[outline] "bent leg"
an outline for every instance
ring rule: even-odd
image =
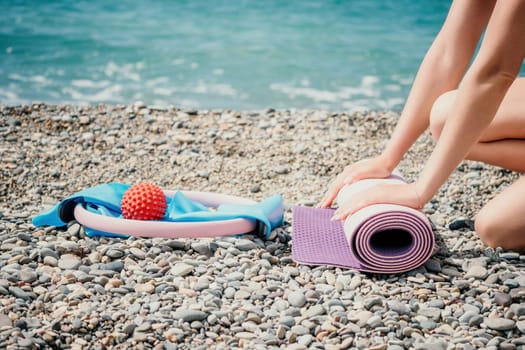
[[[475,222],[475,228],[482,241],[487,245],[491,247],[501,247],[505,249],[519,251],[525,251],[525,177],[522,177],[493,199],[483,207],[476,217]]]
[[[479,161],[516,171],[525,173],[525,78],[517,78],[512,85],[502,102],[492,122],[484,132],[481,137],[479,142],[473,146],[466,159]],[[449,113],[457,93],[455,89],[444,94],[437,99],[431,111],[430,118],[430,130],[433,138],[437,141],[448,118],[454,118]]]

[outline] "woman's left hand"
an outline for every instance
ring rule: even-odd
[[[373,204],[395,204],[409,207],[417,209],[421,209],[424,204],[421,200],[414,182],[409,184],[380,184],[356,193],[339,207],[334,214],[331,220],[343,220],[360,209]]]

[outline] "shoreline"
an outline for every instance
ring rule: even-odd
[[[1,175],[0,188],[0,288],[0,347],[27,347],[31,344],[75,348],[143,348],[166,349],[185,348],[261,348],[456,349],[493,348],[520,349],[525,343],[525,255],[486,248],[470,229],[450,230],[447,225],[460,218],[472,218],[485,202],[515,179],[517,174],[474,162],[463,162],[424,210],[436,227],[439,252],[423,266],[406,274],[379,277],[341,268],[298,265],[291,258],[291,204],[315,205],[330,182],[345,165],[379,153],[396,123],[398,113],[373,111],[348,114],[343,112],[280,110],[254,112],[157,109],[140,104],[83,106],[34,104],[30,106],[0,106],[3,117],[0,126]],[[219,192],[259,199],[280,193],[286,202],[285,223],[273,240],[264,241],[252,236],[216,239],[95,239],[84,237],[82,228],[73,223],[67,230],[33,227],[29,219],[39,211],[74,192],[101,183],[115,181],[133,184],[147,179],[163,188]],[[406,179],[414,179],[432,148],[433,142],[427,133],[420,138],[398,167]]]

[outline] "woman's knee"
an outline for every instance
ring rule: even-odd
[[[483,243],[488,246],[494,248],[500,247],[509,250],[523,250],[523,240],[521,237],[521,232],[519,228],[515,227],[507,221],[505,221],[502,217],[488,211],[483,208],[476,217],[475,222],[475,230]]]
[[[446,92],[437,98],[433,105],[430,113],[429,126],[432,137],[436,141],[438,140],[452,106],[452,104],[458,90],[453,90]]]
[[[482,209],[476,217],[475,222],[475,230],[478,235],[483,243],[488,246],[493,248],[500,247],[502,243],[501,236],[502,231],[497,229],[499,225],[496,218]]]

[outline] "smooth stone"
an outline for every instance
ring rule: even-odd
[[[27,242],[31,242],[32,240],[32,235],[29,234],[24,232],[22,232],[17,234],[17,238],[23,241]]]
[[[383,302],[383,298],[382,298],[378,296],[373,296],[364,300],[363,304],[364,308],[368,310],[374,306],[379,305],[377,306],[381,306]]]
[[[142,250],[138,248],[134,247],[133,247],[129,249],[130,254],[137,258],[138,259],[142,260],[145,259],[146,255],[146,253]]]
[[[133,323],[129,323],[123,327],[123,332],[129,336],[131,336],[132,335],[134,331],[137,326],[137,325]]]
[[[382,325],[383,324],[382,320],[380,316],[375,315],[373,316],[372,316],[367,320],[366,325],[371,328],[376,328]]]
[[[5,327],[12,327],[12,322],[10,318],[6,315],[4,314],[0,314],[0,328]]]
[[[247,239],[239,239],[239,240],[235,242],[235,247],[241,251],[248,251],[253,250],[259,248],[259,247],[256,243],[251,240]]]
[[[441,262],[437,259],[432,258],[428,260],[427,260],[424,265],[427,270],[427,271],[437,273],[441,272],[442,270]]]
[[[300,291],[292,291],[294,292],[290,292],[288,296],[288,301],[292,306],[299,307],[299,308],[305,305],[306,302],[306,298],[304,294]]]
[[[459,322],[462,323],[468,324],[473,317],[478,315],[478,313],[476,313],[473,311],[467,311],[464,313],[458,318]]]
[[[494,298],[495,303],[500,306],[508,306],[512,303],[512,299],[510,295],[505,293],[496,292]]]
[[[227,287],[224,291],[224,297],[228,299],[233,299],[235,295],[236,291],[236,289],[232,287]]]
[[[296,324],[295,319],[294,317],[288,316],[284,316],[280,319],[279,324],[280,324],[284,325],[288,327],[292,327]]]
[[[124,255],[124,251],[120,249],[116,249],[112,248],[107,251],[105,255],[113,259],[117,259],[123,257]]]
[[[193,272],[194,267],[191,265],[184,263],[176,263],[171,269],[171,273],[175,276],[183,277]]]
[[[309,328],[306,327],[302,325],[297,325],[292,327],[291,331],[297,335],[301,336],[299,335],[309,334],[310,331]]]
[[[36,272],[28,270],[21,270],[19,274],[19,279],[24,282],[31,283],[37,280],[38,276]]]
[[[197,252],[202,255],[211,256],[214,254],[209,242],[195,242],[191,244],[191,248]]]
[[[446,350],[448,346],[446,342],[442,341],[437,341],[439,342],[431,343],[426,342],[424,343],[414,344],[414,350]]]
[[[428,301],[428,307],[438,308],[439,309],[443,309],[445,305],[443,300],[437,299],[433,300],[432,299],[429,303]]]
[[[466,278],[485,279],[488,275],[488,272],[486,268],[482,266],[476,265],[470,267],[467,271],[465,275],[465,279]]]
[[[100,268],[102,270],[107,270],[111,271],[120,272],[122,271],[124,267],[124,263],[122,261],[118,260],[114,261],[113,261],[106,264],[102,264]]]
[[[176,250],[184,250],[186,247],[186,242],[182,240],[171,240],[166,243],[169,248]]]
[[[254,339],[258,336],[255,334],[250,332],[246,332],[242,331],[243,332],[239,332],[235,333],[235,337],[243,339]]]
[[[516,316],[520,317],[525,315],[525,304],[521,304],[511,304],[509,308]]]
[[[79,257],[75,255],[71,254],[63,254],[58,261],[58,267],[64,270],[76,270],[81,265],[81,261]]]
[[[368,321],[373,315],[373,313],[367,310],[361,310],[355,314],[355,316],[357,320],[357,326],[362,327],[364,327]]]
[[[56,267],[58,266],[58,260],[52,256],[47,256],[43,258],[43,262],[44,264],[49,266]]]
[[[521,333],[525,333],[525,321],[517,321],[516,324],[516,326]]]
[[[154,292],[155,290],[155,285],[151,283],[145,283],[141,284],[137,284],[134,289],[138,293],[146,293],[150,294]]]
[[[484,322],[487,327],[494,330],[503,331],[510,330],[514,328],[515,326],[515,321],[509,319],[501,318],[493,318],[485,317],[483,322]]]
[[[59,256],[57,252],[48,248],[42,248],[40,251],[40,257],[44,259],[46,257],[52,257],[57,260],[59,259]]]
[[[327,312],[326,311],[322,304],[321,306],[318,304],[311,307],[304,312],[303,316],[307,318],[323,315]]]
[[[469,319],[468,324],[471,327],[476,327],[480,325],[483,321],[484,320],[483,316],[479,315],[475,315]]]
[[[201,321],[207,318],[208,314],[205,312],[197,310],[187,309],[178,309],[171,315],[173,319],[178,319],[182,320],[186,322]]]
[[[9,288],[9,292],[14,296],[17,298],[23,299],[26,300],[30,300],[31,298],[29,294],[25,291],[18,287],[14,286],[10,286]]]
[[[29,348],[34,344],[34,340],[30,337],[28,338],[19,338],[17,344],[22,348]]]
[[[511,297],[513,301],[520,301],[525,299],[525,287],[519,287],[510,290],[509,294]]]
[[[387,302],[389,309],[395,312],[400,315],[408,315],[412,312],[409,306],[401,302],[396,300],[392,300]]]
[[[278,165],[274,167],[273,170],[276,174],[282,175],[283,174],[287,174],[289,172],[289,168],[287,166],[283,165]]]
[[[313,340],[313,339],[312,335],[308,334],[306,334],[299,336],[297,339],[297,344],[304,345],[302,346],[308,347],[312,344]]]
[[[420,308],[417,312],[418,315],[421,315],[433,320],[433,321],[437,322],[440,320],[441,316],[441,310],[436,308],[430,307],[426,307],[424,308]]]

